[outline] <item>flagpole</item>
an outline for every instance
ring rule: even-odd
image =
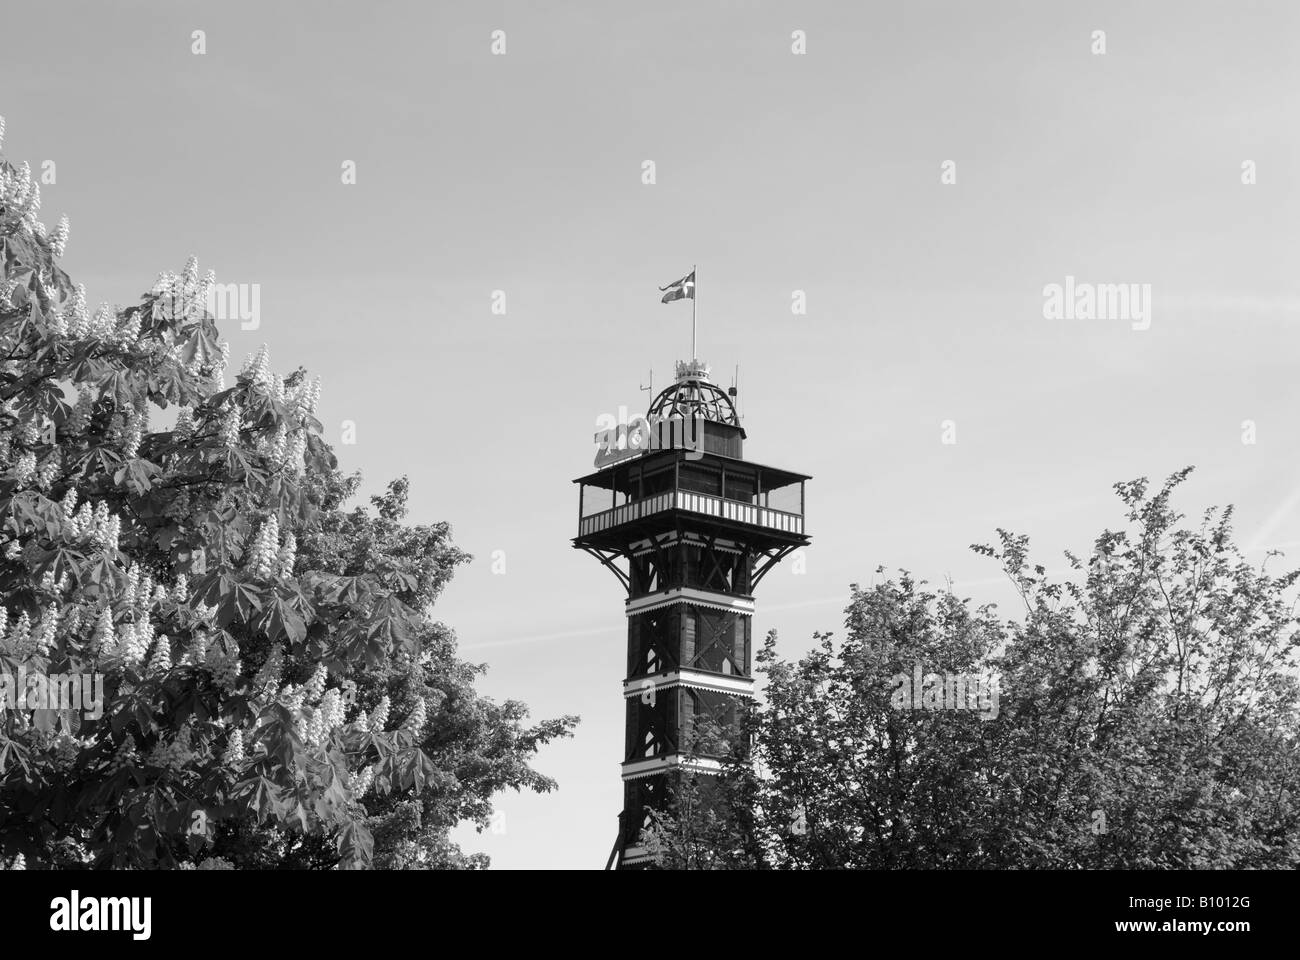
[[[697,359],[697,322],[698,282],[697,266],[693,264],[692,274],[694,278],[694,283],[692,289],[692,360]]]

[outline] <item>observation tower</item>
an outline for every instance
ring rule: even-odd
[[[752,653],[754,594],[759,583],[786,555],[811,542],[805,531],[804,488],[808,475],[747,461],[742,453],[746,435],[734,403],[736,387],[724,390],[714,383],[705,362],[678,361],[674,382],[652,399],[647,415],[598,435],[597,471],[573,481],[579,485],[579,530],[572,544],[592,555],[615,575],[625,591],[628,645],[623,694],[626,705],[626,734],[622,771],[625,798],[609,866],[624,868],[648,865],[650,857],[640,840],[652,809],[663,809],[673,788],[683,777],[718,774],[721,758],[693,744],[693,733],[704,719],[734,730],[748,701],[753,699]]]

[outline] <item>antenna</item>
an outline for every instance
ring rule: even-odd
[[[653,389],[653,369],[651,368],[649,372],[648,382],[647,385],[639,385],[639,390],[647,391],[649,399],[654,400]]]
[[[740,412],[738,404],[739,365],[737,364],[734,371],[732,384],[728,391],[729,396],[732,398],[737,407],[737,414],[738,418],[743,420],[743,416]]]

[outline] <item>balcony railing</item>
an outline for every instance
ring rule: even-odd
[[[683,510],[713,516],[799,535],[803,535],[803,517],[797,514],[709,495],[678,490],[666,492],[632,502],[580,519],[579,536],[585,536],[671,509]]]

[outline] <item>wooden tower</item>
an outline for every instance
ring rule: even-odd
[[[715,386],[703,361],[678,362],[675,382],[653,399],[647,416],[603,435],[608,449],[597,455],[600,470],[579,479],[579,531],[573,545],[596,557],[617,576],[627,593],[628,655],[623,691],[626,703],[626,739],[622,770],[624,805],[610,865],[636,867],[650,860],[639,839],[651,809],[661,808],[676,777],[717,773],[719,760],[692,747],[692,732],[706,715],[725,728],[736,723],[744,702],[753,698],[752,655],[754,592],[759,582],[783,557],[809,542],[804,523],[804,484],[809,476],[745,461],[743,454],[744,431],[732,399],[736,392]]]

